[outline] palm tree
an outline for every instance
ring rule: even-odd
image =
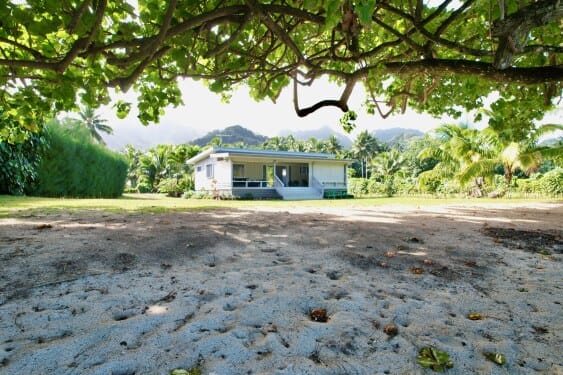
[[[379,150],[379,146],[376,138],[366,130],[360,132],[357,137],[352,146],[352,151],[355,157],[360,161],[361,167],[361,176],[367,179],[368,175],[367,170],[368,160],[372,158]]]
[[[128,144],[124,150],[124,154],[128,161],[129,165],[128,173],[127,177],[129,181],[129,186],[136,189],[140,175],[140,158],[143,153],[139,150],[135,149],[132,145]]]
[[[324,146],[323,142],[319,142],[319,140],[314,137],[310,137],[305,143],[304,141],[305,152],[324,152]]]
[[[460,174],[460,183],[465,183],[477,175],[485,176],[494,174],[497,167],[501,165],[503,169],[505,183],[510,186],[515,172],[518,169],[528,174],[540,166],[544,157],[556,157],[563,154],[563,147],[559,146],[550,148],[537,146],[537,141],[542,135],[559,130],[563,130],[563,125],[551,124],[538,126],[527,139],[516,142],[506,138],[506,135],[498,132],[489,127],[483,130],[486,141],[490,146],[492,151],[487,157],[471,162]]]
[[[268,139],[263,143],[261,147],[266,150],[283,151],[287,150],[284,141],[283,137],[275,136]]]
[[[338,155],[342,150],[342,146],[339,141],[337,137],[335,135],[331,135],[325,142],[325,150],[329,153],[336,155]]]
[[[381,153],[374,157],[372,161],[372,166],[375,172],[384,177],[391,176],[400,171],[405,161],[404,157],[398,149],[393,149],[390,151]]]
[[[153,191],[154,191],[162,179],[172,177],[172,170],[169,161],[169,156],[172,146],[162,144],[149,149],[145,154],[140,157],[140,160],[142,175],[139,182],[149,187]]]
[[[81,119],[81,123],[85,125],[89,131],[93,139],[94,139],[101,144],[106,145],[102,137],[99,132],[103,132],[108,134],[112,134],[113,130],[110,126],[105,124],[108,120],[103,119],[98,115],[95,114],[95,110],[91,107],[86,107],[78,113]]]
[[[395,175],[402,169],[405,159],[400,150],[395,148],[390,151],[380,153],[372,159],[372,167],[376,173],[380,175],[385,185],[385,191],[388,196],[392,196],[395,192],[395,182],[394,184]]]
[[[485,142],[481,133],[475,129],[471,129],[466,125],[443,125],[435,129],[435,133],[441,142],[439,146],[430,146],[422,150],[418,156],[421,160],[432,158],[439,161],[432,170],[425,171],[419,175],[419,182],[422,186],[428,181],[432,179],[436,179],[459,178],[458,173],[463,170],[469,165],[477,161],[490,156],[493,153],[489,145]],[[481,181],[477,178],[475,183],[479,186]],[[482,177],[480,176],[471,176],[474,177]]]

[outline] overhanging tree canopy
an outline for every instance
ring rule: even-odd
[[[436,115],[444,113],[452,115],[481,106],[483,98],[497,90],[504,99],[525,98],[535,108],[549,109],[554,97],[560,96],[563,73],[561,58],[563,50],[560,30],[563,7],[559,0],[521,1],[491,0],[376,0],[346,1],[332,0],[274,1],[263,3],[253,0],[240,1],[140,0],[136,9],[126,0],[10,0],[0,3],[0,139],[18,139],[23,129],[35,131],[45,115],[75,108],[77,95],[84,104],[96,107],[109,102],[108,87],[126,91],[132,88],[139,92],[140,122],[158,121],[164,107],[181,103],[181,94],[176,83],[178,77],[205,79],[212,91],[228,94],[235,84],[246,83],[255,99],[276,99],[283,88],[293,83],[295,110],[299,116],[305,116],[325,106],[335,106],[347,112],[349,97],[357,83],[362,82],[368,91],[368,110],[385,117],[392,111],[404,110],[408,106]],[[321,98],[313,107],[301,108],[298,101],[299,85],[312,85],[316,77],[328,76],[344,85],[340,98]],[[117,103],[118,114],[125,116],[131,106],[127,103]]]

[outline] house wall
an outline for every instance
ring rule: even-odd
[[[212,190],[215,188],[219,190],[230,189],[232,185],[232,165],[230,160],[223,160],[208,158],[199,162],[194,166],[195,170],[194,174],[195,190],[199,191],[202,190]],[[213,165],[213,178],[207,178],[207,165]],[[213,180],[217,180],[214,187]]]
[[[313,175],[318,181],[323,182],[338,182],[345,183],[346,181],[345,165],[341,163],[334,163],[314,162],[312,167],[312,171]]]
[[[240,198],[248,198],[252,197],[254,199],[280,199],[281,197],[274,188],[259,188],[255,189],[251,188],[233,188],[232,192],[233,196]]]

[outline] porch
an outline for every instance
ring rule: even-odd
[[[232,161],[232,184],[233,194],[239,196],[247,196],[251,195],[255,197],[270,196],[272,193],[286,200],[309,199],[322,199],[323,195],[322,189],[319,189],[320,183],[315,188],[315,181],[313,176],[309,173],[310,169],[310,163],[289,162],[287,161],[278,162],[274,161],[270,162],[257,162],[241,161],[236,159]]]

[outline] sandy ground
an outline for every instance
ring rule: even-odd
[[[203,374],[430,374],[415,362],[419,349],[429,344],[449,353],[454,364],[451,374],[563,374],[563,269],[562,265],[563,203],[527,205],[455,205],[424,208],[380,207],[342,210],[240,211],[215,210],[206,212],[158,214],[68,213],[0,219],[0,374],[168,374],[173,368],[201,367]],[[484,358],[484,351],[504,353],[508,364],[500,367]],[[311,320],[310,309],[326,308],[329,320],[325,323]],[[398,328],[397,336],[386,335],[385,326],[393,324]],[[468,313],[481,313],[484,320],[468,320]]]

